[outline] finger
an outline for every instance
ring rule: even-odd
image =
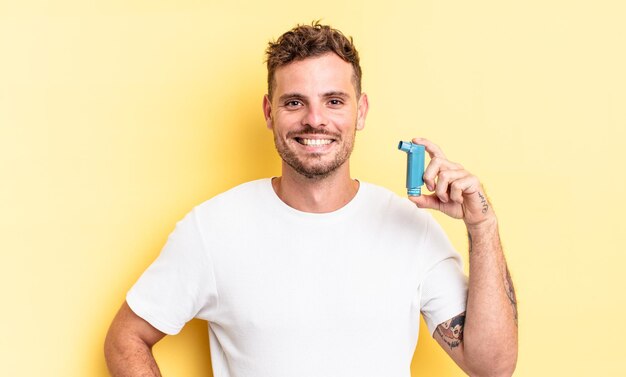
[[[439,173],[442,164],[444,160],[435,157],[430,161],[425,170],[423,176],[423,180],[427,187],[430,191],[434,191],[435,185],[435,179]]]
[[[447,203],[450,199],[448,192],[450,191],[450,185],[457,180],[467,177],[470,174],[464,170],[443,170],[438,174],[437,181],[435,189],[435,193],[442,202]]]
[[[449,189],[449,194],[450,200],[456,203],[461,204],[463,203],[463,191],[469,187],[467,181],[466,183],[465,178],[472,176],[469,172],[462,170],[466,173],[464,176],[460,176],[449,184],[450,188]]]
[[[430,195],[409,196],[409,200],[413,202],[420,208],[436,209],[439,210],[440,206],[440,201],[438,197],[434,194],[428,194]]]
[[[424,138],[415,138],[411,141],[416,144],[423,145],[431,158],[431,159],[435,157],[443,158],[445,159],[446,157],[441,148],[434,143]]]
[[[459,164],[454,163],[443,158],[438,157],[434,157],[430,162],[426,168],[423,177],[423,179],[427,187],[430,191],[434,191],[436,184],[435,180],[441,171],[450,170],[458,170],[464,168]]]
[[[477,177],[472,175],[469,173],[464,177],[458,179],[451,183],[450,194],[452,196],[452,191],[459,192],[461,196],[467,196],[473,194],[478,191],[480,187],[480,183]]]

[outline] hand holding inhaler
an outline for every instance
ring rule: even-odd
[[[410,142],[400,142],[397,148],[407,153],[407,192],[410,200],[421,208],[428,208],[437,210],[451,217],[464,220],[467,226],[478,226],[496,222],[495,215],[479,179],[468,171],[460,164],[450,161],[436,144],[424,138],[415,138]],[[424,151],[428,153],[432,160],[424,170]],[[421,188],[423,184],[434,193],[421,195]]]

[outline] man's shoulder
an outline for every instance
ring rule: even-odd
[[[402,197],[393,191],[385,187],[375,184],[367,182],[361,182],[362,188],[364,189],[365,195],[369,201],[374,201],[382,203],[389,206],[389,205],[407,210],[412,210],[419,209],[410,201],[406,197]]]
[[[245,207],[267,195],[268,188],[271,187],[271,178],[264,178],[240,184],[209,199],[201,203],[195,207],[195,210],[203,212],[208,211],[212,211],[220,209],[225,209],[229,207]]]
[[[407,223],[412,223],[416,221],[420,223],[430,220],[431,217],[429,213],[423,209],[419,208],[412,202],[405,197],[401,196],[395,192],[385,187],[366,182],[362,182],[362,186],[364,190],[365,201],[371,210],[386,216],[389,220],[400,221]]]

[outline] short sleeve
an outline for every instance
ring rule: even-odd
[[[425,254],[423,276],[420,286],[421,295],[420,304],[422,314],[432,336],[438,325],[450,319],[466,310],[468,280],[462,270],[462,260],[457,251],[453,248],[444,232],[436,221],[429,216],[429,220],[424,242],[424,248]]]
[[[151,264],[127,294],[126,300],[133,312],[164,333],[171,335],[177,334],[187,322],[195,317],[206,317],[217,304],[217,294],[214,274],[209,255],[204,245],[194,210],[177,223],[174,231],[170,234],[166,243],[157,259]]]

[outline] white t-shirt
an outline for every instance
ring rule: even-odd
[[[437,325],[466,310],[467,280],[462,271],[461,258],[451,245],[440,227],[429,214],[408,201],[383,188],[362,182],[357,194],[347,205],[331,213],[317,214],[302,212],[288,206],[277,197],[268,178],[238,186],[199,205],[178,223],[159,256],[127,294],[127,302],[133,311],[164,333],[175,334],[194,316],[208,321],[214,377],[327,377],[366,376],[410,377],[410,365],[417,341],[420,310],[432,335]]]

